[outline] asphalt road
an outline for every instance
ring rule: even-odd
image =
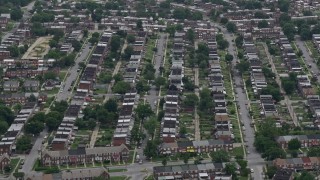
[[[297,47],[302,51],[305,63],[308,67],[310,72],[314,72],[313,73],[318,75],[320,72],[318,67],[314,60],[310,55],[310,53],[305,44],[304,41],[301,40],[300,37],[296,37],[295,40]],[[318,76],[317,82],[320,83],[320,79]]]
[[[263,179],[262,174],[264,165],[265,165],[264,161],[261,157],[260,153],[257,152],[253,144],[254,144],[255,133],[254,129],[249,125],[252,121],[251,117],[250,117],[248,108],[249,102],[246,93],[241,87],[241,86],[243,82],[242,77],[236,74],[234,74],[233,79],[234,77],[233,81],[235,84],[234,90],[236,94],[236,98],[237,104],[240,108],[238,109],[239,115],[240,120],[242,121],[245,128],[243,132],[244,136],[244,140],[248,142],[245,143],[248,145],[247,149],[247,153],[248,152],[246,157],[248,162],[248,166],[249,168],[254,170],[254,173],[251,174],[253,178],[253,179],[258,180]],[[233,37],[233,35],[229,33],[226,29],[218,25],[214,24],[215,26],[219,27],[224,35],[225,39],[229,42],[230,46],[228,48],[228,52],[235,57],[232,63],[232,69],[235,70],[236,63],[237,59],[237,55],[235,51],[235,45],[233,41],[232,43]]]
[[[110,173],[110,175],[111,177],[116,176],[126,176],[130,177],[131,180],[141,180],[150,175],[153,173],[153,167],[158,166],[163,166],[162,163],[158,162],[146,162],[142,164],[140,164],[136,163],[125,166],[114,166],[111,168],[109,169],[127,169],[127,171],[125,172],[118,172]],[[174,162],[169,162],[168,161],[167,166],[172,165],[180,165],[185,163],[182,161],[176,161]],[[210,163],[211,161],[211,159],[206,159],[208,160],[203,160],[202,163]],[[193,160],[189,160],[189,164],[194,164],[194,162]]]
[[[163,62],[163,60],[165,53],[165,48],[167,36],[166,34],[160,34],[160,38],[158,38],[157,45],[157,52],[155,53],[154,60],[154,68],[156,69],[155,76],[156,77],[158,77],[160,74],[159,68]],[[147,96],[145,98],[146,100],[150,105],[154,112],[156,112],[156,110],[157,106],[156,106],[159,99],[159,93],[154,85],[152,85]],[[145,161],[146,159],[147,158],[143,155],[143,151],[146,145],[149,138],[150,138],[146,131],[146,130],[143,129],[144,133],[146,134],[146,138],[142,141],[141,147],[140,149],[136,149],[136,154],[139,155],[141,160]]]
[[[79,75],[80,71],[78,73],[77,70],[79,67],[78,63],[80,62],[84,62],[88,56],[91,50],[89,47],[90,46],[89,43],[85,44],[83,49],[81,55],[77,57],[75,61],[75,65],[71,67],[68,71],[68,74],[66,79],[62,85],[62,89],[61,87],[58,94],[57,93],[56,101],[66,100],[71,97],[72,93],[72,81],[74,81],[74,86]],[[69,92],[68,89],[71,88],[71,89]]]
[[[33,170],[32,169],[36,159],[40,157],[39,149],[40,151],[42,148],[42,143],[44,138],[47,134],[47,129],[44,129],[37,138],[29,154],[25,157],[25,161],[23,166],[21,170],[18,171],[21,172],[28,173]]]
[[[160,34],[160,38],[157,41],[157,52],[155,53],[154,60],[154,67],[156,71],[155,74],[155,78],[159,76],[160,74],[159,68],[160,68],[163,61],[165,51],[165,47],[167,35],[165,34]],[[149,104],[150,104],[152,109],[155,110],[156,110],[156,105],[159,98],[158,95],[158,91],[157,91],[155,86],[153,85],[152,85],[148,96],[146,96],[146,99]]]

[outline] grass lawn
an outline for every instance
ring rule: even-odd
[[[55,88],[57,87],[53,88],[52,90],[43,91],[49,95],[54,95],[58,93],[59,92],[59,88]]]
[[[110,180],[123,180],[127,179],[127,176],[112,176],[111,175]]]
[[[126,169],[109,169],[109,173],[116,172],[126,172],[128,170]]]
[[[97,89],[93,91],[95,92],[94,93],[100,94],[104,94],[107,93],[107,89]]]
[[[15,159],[11,159],[10,164],[10,165],[12,168],[10,172],[11,173],[16,167],[19,163],[20,162],[20,158],[13,158]]]
[[[233,156],[243,156],[244,154],[243,147],[241,146],[242,147],[237,147],[233,148],[233,150],[229,153]]]
[[[151,60],[153,59],[153,55],[154,53],[153,49],[155,46],[156,39],[153,39],[149,38],[147,44],[146,52],[145,55],[145,59],[151,59]]]
[[[61,70],[59,74],[59,79],[62,81],[65,77],[67,73],[67,69],[63,69],[65,70]]]
[[[154,179],[152,175],[150,175],[146,177],[145,180],[153,180]]]

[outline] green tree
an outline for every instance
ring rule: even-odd
[[[81,48],[82,44],[78,41],[77,40],[73,40],[72,42],[72,46],[74,49],[74,51],[78,52]]]
[[[184,100],[183,99],[183,104],[186,106],[193,107],[199,103],[199,99],[197,95],[195,94],[187,94]]]
[[[6,121],[2,120],[0,120],[0,134],[4,134],[7,130],[9,127],[8,123]]]
[[[192,43],[194,43],[195,35],[195,31],[194,33],[193,29],[188,29],[187,33],[186,34],[187,39]]]
[[[164,158],[162,161],[162,165],[165,166],[167,165],[167,158]]]
[[[219,40],[218,42],[217,40],[218,48],[222,50],[223,50],[229,47],[229,42],[226,40]]]
[[[45,29],[41,24],[42,23],[36,22],[34,22],[31,27],[31,33],[36,36],[44,36],[46,34],[46,30]]]
[[[30,121],[32,122],[28,122],[25,127],[25,131],[28,133],[33,134],[38,134],[43,131],[44,127],[44,126],[43,122],[39,121]]]
[[[161,86],[165,85],[166,81],[167,80],[163,77],[159,76],[160,77],[155,78],[154,82],[155,86],[159,89]]]
[[[57,129],[61,122],[61,120],[53,117],[49,117],[47,118],[46,119],[46,124],[49,130],[51,131]]]
[[[117,74],[113,76],[113,79],[115,80],[115,84],[116,83],[123,80],[123,76],[119,73],[117,73]]]
[[[288,142],[288,149],[291,150],[299,150],[297,149],[301,148],[301,144],[299,140],[296,138],[292,139]]]
[[[287,78],[284,78],[280,81],[282,81],[282,85],[284,90],[286,93],[287,94],[292,94],[294,92],[295,88],[295,82]]]
[[[3,170],[4,170],[5,173],[9,173],[12,169],[12,167],[9,163],[8,165],[5,165]]]
[[[104,104],[104,107],[107,111],[116,113],[117,111],[118,113],[118,105],[116,100],[112,98],[111,99],[107,99],[109,100]]]
[[[156,141],[150,141],[150,139],[147,143],[147,144],[144,150],[144,155],[149,159],[154,157],[157,156],[157,148],[158,150],[157,145],[155,142]]]
[[[112,53],[113,52],[117,52],[118,51],[120,47],[120,41],[121,43],[120,39],[121,40],[119,36],[117,35],[113,36],[112,36],[110,44],[111,48]]]
[[[265,20],[261,20],[263,21],[259,21],[258,26],[260,28],[267,28],[269,25],[267,21]]]
[[[241,73],[248,72],[248,71],[250,67],[250,65],[248,61],[239,61],[241,62],[237,64],[236,67],[239,71]]]
[[[89,40],[89,42],[93,45],[97,43],[98,43],[99,39],[95,37],[91,37]]]
[[[289,0],[279,0],[278,2],[278,6],[280,10],[280,11],[284,12],[288,12],[288,11],[290,4]]]
[[[236,37],[235,42],[236,46],[239,48],[241,48],[243,44],[243,37],[244,36],[240,35]]]
[[[134,110],[137,116],[142,120],[145,118],[150,117],[153,113],[153,112],[150,105],[148,104],[139,103],[135,110]]]
[[[282,98],[282,96],[280,92],[279,87],[274,87],[270,85],[267,85],[267,87],[262,89],[261,92],[262,95],[272,95],[273,99],[277,102],[279,102]]]
[[[301,180],[315,180],[316,179],[314,175],[309,172],[305,171],[303,171],[299,177],[296,179]]]
[[[120,94],[124,94],[130,90],[130,84],[126,82],[122,81],[118,81],[112,88],[113,92],[116,93]]]
[[[51,48],[56,47],[57,47],[58,43],[56,40],[52,39],[49,41],[49,45]]]
[[[129,47],[128,45],[124,51],[123,58],[123,59],[128,60],[129,60],[131,56],[134,52],[134,48],[133,47],[129,45]]]
[[[227,152],[223,150],[219,150],[215,152],[213,152],[210,154],[213,162],[217,163],[228,162],[230,161],[230,158],[228,152]]]
[[[131,44],[135,42],[135,36],[132,34],[128,34],[127,37],[127,42]]]
[[[227,30],[232,33],[235,33],[237,31],[237,27],[235,23],[231,22],[228,22],[226,25]]]
[[[231,176],[236,177],[236,171],[237,169],[235,163],[228,163],[226,164],[224,169],[227,175],[233,175]]]
[[[13,46],[9,46],[8,49],[10,52],[10,56],[13,57],[18,57],[20,54],[18,46],[14,45]]]
[[[234,55],[229,54],[228,52],[225,56],[225,60],[229,63],[231,63],[234,57],[232,56]]]
[[[151,134],[151,137],[153,137],[155,130],[157,126],[157,122],[156,117],[152,117],[148,120],[147,120],[143,123],[144,127],[147,131],[150,136]]]
[[[17,151],[22,152],[26,151],[32,148],[31,139],[31,138],[25,135],[21,136],[21,137],[17,139],[16,147]]]
[[[10,13],[11,19],[15,21],[19,21],[23,16],[23,13],[20,8],[13,8]]]
[[[141,20],[138,20],[136,24],[136,28],[139,29],[143,29],[143,24]]]

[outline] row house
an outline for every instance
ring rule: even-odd
[[[0,155],[7,154],[12,154],[16,149],[16,141],[22,132],[23,130],[23,128],[27,121],[31,116],[34,112],[36,107],[36,103],[29,103],[25,105],[24,105],[15,118],[13,122],[6,132],[2,137],[0,141]]]
[[[35,68],[37,69],[31,68],[14,68],[6,69],[4,74],[5,78],[33,78],[39,75],[41,76],[47,72],[48,72],[48,68],[44,67],[42,68]],[[58,69],[54,69],[55,73],[56,72],[60,71]]]
[[[225,90],[223,77],[220,64],[220,60],[219,56],[217,52],[217,43],[214,35],[209,38],[205,40],[208,45],[209,51],[209,76],[208,74],[209,86],[212,91],[213,100],[215,105],[214,110],[215,116],[215,120],[213,130],[214,134],[214,138],[218,140],[228,141],[232,141],[234,139],[234,135],[232,132],[232,126],[231,122],[227,113],[227,102],[225,98]]]
[[[0,27],[1,29],[5,29],[8,23],[8,18],[6,17],[1,17],[0,15]]]
[[[180,61],[184,59],[184,51],[185,53],[184,44],[184,40],[185,34],[184,32],[180,33],[181,32],[176,32],[174,36],[174,38],[173,47],[171,51],[173,59],[172,62]],[[181,64],[173,63],[171,68],[170,71],[169,79],[170,85],[174,85],[175,87],[181,91],[183,90],[183,84],[182,79],[184,76],[184,69],[183,64]]]
[[[175,142],[176,139],[178,135],[178,131],[179,123],[178,119],[179,115],[179,95],[177,91],[168,91],[166,96],[165,98],[165,102],[163,107],[164,113],[165,111],[164,117],[163,117],[161,122],[160,137],[161,138],[163,142]]]
[[[298,158],[282,159],[278,158],[274,160],[273,161],[273,165],[279,169],[291,169],[295,171],[310,170],[315,170],[319,169],[320,163],[320,157],[300,157],[302,158]]]
[[[57,130],[55,134],[54,138],[51,143],[51,146],[52,150],[63,150],[68,148],[68,145],[72,143],[72,138],[74,133],[77,129],[78,128],[74,125],[76,120],[79,116],[81,107],[80,105],[70,105],[66,111],[64,115],[64,117]]]
[[[63,43],[60,48],[60,52],[65,54],[69,54],[73,52],[73,48],[71,43]]]
[[[231,151],[233,148],[233,143],[230,141],[224,140],[208,139],[210,140],[192,141],[182,141],[167,143],[162,143],[159,148],[158,150],[160,154],[165,155],[173,155],[179,153],[207,153],[214,152],[220,150]]]
[[[281,29],[282,28],[274,26],[276,27],[261,28],[255,27],[252,29],[252,34],[255,38],[260,39],[275,39],[279,38],[281,31]]]
[[[262,63],[258,56],[258,52],[253,42],[252,35],[251,33],[248,33],[244,35],[244,40],[243,45],[245,56],[248,61],[250,65],[250,77],[253,91],[256,96],[260,94],[261,90],[266,87],[267,87],[267,82],[265,77],[262,71]]]
[[[60,150],[52,151],[46,150],[46,149],[41,152],[41,162],[43,166],[53,166],[68,165],[72,165],[91,164],[95,162],[100,162],[102,163],[107,160],[116,163],[129,160],[129,150],[127,146],[123,144],[119,146],[101,147],[87,148],[83,148],[64,150]]]
[[[3,91],[6,92],[15,92],[19,90],[20,85],[19,81],[15,80],[11,80],[7,81],[4,81],[3,86]]]
[[[320,96],[318,95],[310,95],[308,96],[307,97],[307,105],[309,108],[309,109],[315,118],[314,124],[319,127],[320,123]]]
[[[112,142],[113,146],[119,146],[123,144],[130,144],[131,136],[131,131],[133,127],[134,123],[134,109],[138,103],[138,101],[140,97],[138,93],[134,92],[129,92],[124,95],[121,110],[120,110],[117,124],[113,137]]]
[[[290,43],[286,37],[285,36],[281,34],[279,40],[279,45],[282,52],[282,58],[287,67],[288,67],[289,71],[298,73],[302,71],[302,69],[297,59],[297,57]]]
[[[59,21],[57,22],[48,22],[42,23],[42,26],[46,28],[46,29],[57,30],[62,30],[64,32],[71,32],[73,31],[86,29],[89,30],[94,30],[95,24],[93,22],[89,21],[82,21],[77,23],[73,23],[67,22]]]
[[[307,97],[311,95],[315,95],[316,93],[315,89],[312,87],[311,82],[308,76],[306,75],[297,75],[297,84],[298,90],[301,95],[305,97]]]
[[[278,117],[278,113],[275,105],[274,102],[272,95],[260,95],[260,101],[261,109],[261,113],[260,111],[261,116],[266,117],[272,117],[276,118]]]
[[[319,53],[320,51],[320,34],[313,34],[312,36],[312,40],[315,47],[318,51]]]
[[[195,165],[189,164],[183,165],[163,166],[159,166],[153,167],[153,176],[156,180],[171,179],[218,179],[231,180],[233,176],[229,176],[225,174],[224,170],[225,166],[225,163],[207,163],[205,164],[201,164]]]
[[[320,144],[320,135],[318,134],[314,134],[312,135],[294,135],[280,136],[276,138],[277,143],[278,143],[281,148],[288,148],[288,144],[290,140],[294,139],[298,139],[301,144],[301,147],[307,147],[305,148],[312,147],[318,147]]]
[[[47,94],[45,93],[12,93],[6,93],[4,94],[0,94],[0,98],[6,105],[10,106],[14,104],[20,104],[24,105],[28,102],[28,98],[32,95],[34,95],[38,100],[38,102],[45,102],[47,98]]]
[[[39,68],[48,67],[52,67],[55,61],[55,59],[49,59],[45,60],[41,59],[2,59],[4,60],[0,61],[0,66],[4,68],[10,68],[8,69],[15,68]]]
[[[146,34],[142,32],[129,32],[129,34],[135,33],[134,34],[136,35],[135,42],[131,45],[133,45],[134,52],[130,57],[129,62],[126,66],[123,76],[125,82],[127,82],[131,84],[133,87],[139,78],[141,73],[141,59],[144,55],[146,40]]]

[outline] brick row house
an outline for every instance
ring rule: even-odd
[[[308,96],[307,97],[307,105],[309,108],[309,109],[314,116],[314,125],[318,127],[320,126],[320,96],[318,95],[310,95]]]
[[[229,175],[226,175],[224,171],[225,165],[225,163],[207,163],[205,164],[199,164],[195,165],[189,164],[184,165],[162,166],[157,166],[153,168],[153,175],[156,180],[171,179],[216,179],[231,180],[233,176]]]
[[[278,143],[281,148],[288,148],[288,144],[290,140],[294,139],[298,139],[301,144],[301,147],[309,148],[310,147],[316,147],[320,146],[320,135],[318,134],[315,134],[311,135],[294,135],[280,136],[276,138],[276,142]]]
[[[179,153],[208,153],[220,150],[231,151],[233,148],[233,144],[231,141],[223,140],[209,139],[211,140],[191,141],[181,141],[169,143],[162,143],[159,148],[159,154],[166,155],[173,155]]]
[[[140,96],[136,91],[131,91],[126,93],[123,97],[122,107],[121,108],[116,128],[113,135],[112,142],[113,146],[119,146],[123,144],[129,145],[131,140],[131,131],[134,125],[135,115],[134,110],[138,103]],[[124,72],[123,77],[125,82],[129,83],[131,87],[135,87],[135,85],[139,79],[141,71],[141,59],[144,55],[145,48],[146,42],[146,33],[141,31],[129,31],[126,33],[135,35],[135,41],[131,44],[130,44],[133,48],[133,53],[130,57],[129,61],[126,66]]]
[[[294,51],[288,39],[285,35],[281,34],[278,43],[279,45],[282,53],[281,56],[284,62],[288,68],[290,72],[294,72],[299,73],[302,71],[302,67],[300,65],[298,61],[297,56]]]
[[[110,161],[114,163],[118,163],[124,161],[128,161],[129,155],[129,150],[126,145],[123,144],[119,146],[101,147],[87,148],[83,148],[64,150],[51,151],[46,149],[41,152],[41,162],[43,166],[51,166],[68,165],[72,165],[91,164],[95,162],[99,162],[103,163],[105,161]]]
[[[68,148],[68,145],[72,143],[71,141],[75,131],[77,130],[77,127],[75,126],[75,122],[79,115],[81,107],[80,105],[70,105],[66,111],[64,115],[64,117],[55,134],[54,138],[51,143],[51,146],[52,150],[63,150]]]
[[[318,170],[320,165],[320,157],[300,157],[302,158],[298,158],[282,159],[278,158],[274,160],[273,161],[273,165],[279,169],[291,169],[296,171],[309,170]]]
[[[133,127],[134,123],[134,109],[137,105],[139,100],[139,96],[140,95],[135,92],[125,93],[121,109],[119,113],[119,116],[116,128],[113,135],[112,144],[115,146],[119,146],[123,144],[127,144],[128,145],[130,144],[131,136],[131,131]]]
[[[6,154],[10,155],[15,152],[16,148],[16,141],[23,131],[24,126],[27,122],[34,112],[36,107],[36,104],[34,103],[29,103],[25,105],[24,105],[17,115],[16,116],[13,122],[10,126],[7,131],[2,137],[0,141],[0,155]]]
[[[279,114],[278,113],[275,105],[274,102],[272,95],[260,95],[260,99],[261,113],[260,111],[261,116],[265,117],[269,117],[278,118]]]
[[[89,62],[84,70],[81,78],[80,79],[79,84],[77,90],[79,92],[85,92],[89,93],[93,91],[93,88],[96,81],[97,75],[100,71],[101,71],[100,66],[106,56],[109,47],[107,46],[109,45],[112,34],[111,32],[105,31],[101,36],[99,41],[92,55],[89,60]]]
[[[259,96],[263,88],[267,87],[267,82],[265,77],[262,71],[262,62],[258,56],[258,51],[254,43],[253,42],[252,35],[249,33],[248,33],[244,35],[244,43],[243,41],[244,55],[245,57],[248,61],[250,65],[250,77],[253,91],[256,96]]]

